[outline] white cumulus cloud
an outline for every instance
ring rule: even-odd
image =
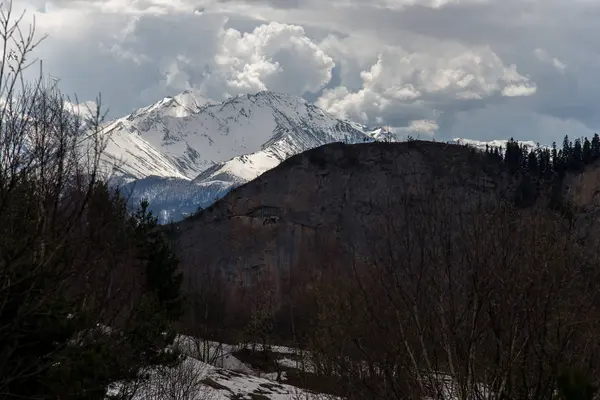
[[[345,118],[354,119],[367,124],[376,122],[378,117],[395,115],[396,125],[401,120],[409,128],[414,121],[429,120],[428,131],[437,130],[436,117],[453,108],[460,102],[471,101],[469,107],[478,107],[472,100],[482,100],[496,96],[528,96],[535,93],[536,85],[527,77],[518,73],[515,65],[507,65],[488,47],[470,49],[455,45],[453,50],[445,54],[437,54],[433,51],[410,53],[399,47],[388,47],[378,55],[377,61],[359,74],[363,85],[358,90],[351,90],[344,86],[326,90],[318,100],[317,104],[330,112]]]
[[[485,138],[500,125],[499,139],[522,132],[525,138],[548,143],[569,132],[592,132],[600,128],[600,82],[596,79],[600,64],[600,51],[594,38],[600,34],[597,3],[589,0],[140,0],[13,0],[17,15],[24,8],[36,16],[39,34],[50,34],[33,56],[44,60],[44,72],[60,79],[61,89],[86,101],[102,92],[103,103],[110,108],[112,118],[186,89],[194,89],[217,101],[236,94],[268,89],[303,96],[332,112],[368,124],[392,126],[399,130],[450,138],[454,136]]]
[[[260,25],[251,32],[242,33],[232,28],[223,31],[219,53],[215,57],[216,66],[219,75],[224,77],[228,88],[231,94],[270,90],[285,92],[296,95],[302,95],[308,92],[317,92],[330,81],[334,64],[333,59],[307,37],[303,28],[299,26],[271,22],[267,24]]]

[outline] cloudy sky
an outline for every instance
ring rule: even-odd
[[[596,0],[54,0],[13,0],[16,9],[27,9],[29,17],[36,15],[38,33],[49,35],[35,54],[44,61],[44,71],[61,79],[61,88],[68,93],[77,93],[81,101],[93,99],[99,91],[114,117],[187,89],[194,89],[217,101],[241,93],[271,90],[299,95],[333,113],[368,125],[386,125],[411,132],[419,137],[491,139],[515,138],[549,143],[568,134],[573,137],[589,135],[600,127],[600,44],[600,3]]]

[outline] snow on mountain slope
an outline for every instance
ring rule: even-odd
[[[153,176],[133,181],[121,186],[122,193],[129,198],[130,204],[137,205],[144,198],[149,200],[151,209],[158,217],[160,223],[166,223],[172,220],[179,220],[193,213],[200,207],[206,207],[229,192],[233,186],[231,182],[219,181],[213,181],[208,183],[198,184],[193,183],[186,179]]]
[[[147,107],[141,108],[129,115],[111,122],[106,125],[103,130],[107,137],[107,147],[105,151],[105,162],[114,167],[115,173],[131,180],[150,176],[173,177],[187,179],[193,177],[198,170],[193,169],[194,165],[202,164],[203,160],[199,160],[193,147],[189,146],[181,137],[195,129],[193,125],[185,121],[200,111],[204,107],[216,103],[191,92],[185,92],[175,97],[168,97]],[[188,171],[192,165],[192,172]],[[204,167],[212,165],[208,163]]]
[[[280,125],[281,130],[272,137],[268,142],[263,145],[261,150],[251,154],[245,154],[216,165],[200,174],[193,182],[197,183],[205,183],[215,180],[226,180],[239,184],[246,182],[255,178],[291,156],[328,143],[343,141],[349,143],[358,143],[376,140],[359,126],[348,122],[335,120],[333,122],[324,118],[326,124],[310,124],[303,122],[285,126]],[[318,110],[315,114],[319,116]],[[314,119],[314,115],[309,117]]]
[[[459,138],[454,138],[450,143],[461,145],[465,145],[473,147],[479,149],[477,150],[485,151],[487,145],[490,149],[497,148],[502,150],[506,148],[507,140],[480,141],[471,139]],[[519,144],[529,149],[535,149],[539,145],[532,141],[519,141]],[[544,145],[539,147],[544,148]]]
[[[250,181],[293,155],[332,142],[358,143],[376,141],[397,141],[401,138],[386,127],[369,128],[353,122],[339,119],[301,98],[268,91],[234,97],[220,104],[193,92],[187,91],[173,97],[168,97],[107,124],[103,129],[109,139],[104,160],[111,165],[117,164],[115,171],[121,182],[125,182],[132,202],[138,202],[143,196],[149,200],[152,210],[159,215],[161,222],[180,219],[215,202],[233,188]],[[487,146],[505,148],[507,140],[499,140],[487,142],[458,138],[449,142],[472,146],[482,150]],[[525,146],[536,147],[534,142],[520,142]]]
[[[109,139],[105,159],[110,164],[121,161],[115,171],[127,182],[134,183],[139,179],[142,186],[130,185],[132,198],[137,199],[143,194],[148,197],[153,208],[165,218],[179,219],[197,208],[209,205],[232,188],[255,178],[291,156],[315,147],[334,142],[360,143],[379,140],[392,141],[400,140],[390,130],[379,128],[372,130],[353,122],[340,120],[300,98],[279,93],[269,92],[237,96],[220,104],[188,91],[174,97],[169,97],[108,124],[103,128]]]
[[[369,131],[366,132],[367,135],[375,140],[380,141],[388,141],[392,142],[398,140],[398,136],[392,132],[389,128],[383,127],[378,127],[373,130]]]
[[[147,176],[155,176],[172,177],[185,179],[187,178],[171,160],[164,155],[149,143],[141,136],[132,132],[119,123],[111,127],[110,134],[107,141],[103,160],[114,173],[121,176],[127,180],[131,180]]]
[[[107,153],[111,160],[122,160],[121,172],[132,177],[143,178],[152,175],[167,177],[184,177],[191,179],[215,164],[224,163],[239,156],[252,154],[267,149],[266,167],[258,167],[258,158],[253,167],[262,173],[275,162],[268,158],[275,157],[280,161],[294,154],[332,141],[347,140],[353,142],[361,141],[369,136],[361,125],[337,119],[300,98],[272,92],[261,92],[254,95],[238,96],[222,103],[216,103],[191,92],[185,92],[177,96],[166,98],[150,106],[138,110],[107,125],[104,131],[111,137]],[[237,169],[245,179],[256,174]]]

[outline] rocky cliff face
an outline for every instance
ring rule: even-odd
[[[185,272],[190,273],[199,268],[216,268],[230,274],[239,272],[250,277],[262,271],[271,271],[277,274],[287,273],[301,263],[308,264],[327,253],[333,246],[367,257],[378,250],[378,241],[386,240],[387,222],[401,213],[410,212],[410,207],[426,204],[430,207],[443,207],[448,211],[489,205],[508,192],[509,182],[502,178],[501,166],[487,163],[483,154],[463,146],[429,142],[408,142],[404,143],[375,143],[354,145],[334,144],[326,145],[295,156],[250,182],[233,190],[222,199],[198,215],[175,225],[177,247]]]

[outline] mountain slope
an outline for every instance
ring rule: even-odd
[[[499,194],[510,196],[512,181],[504,179],[503,166],[488,162],[484,154],[459,145],[419,141],[400,143],[372,143],[361,145],[328,144],[292,157],[254,180],[234,189],[206,210],[175,225],[176,250],[185,274],[192,274],[198,267],[197,260],[202,260],[205,268],[218,268],[225,274],[247,271],[248,274],[263,271],[284,277],[296,267],[342,262],[341,254],[357,257],[381,256],[378,252],[380,244],[385,243],[390,229],[403,231],[402,218],[406,213],[405,204],[423,206],[427,212],[416,207],[410,210],[410,218],[419,218],[417,210],[428,216],[430,211],[448,207],[456,211],[496,204]],[[386,224],[392,218],[400,218],[392,229]]]
[[[167,98],[108,124],[104,129],[109,138],[105,161],[111,165],[118,163],[114,169],[117,176],[127,181],[133,201],[148,197],[155,211],[167,218],[179,219],[197,208],[209,205],[230,189],[253,179],[290,157],[309,149],[333,142],[359,143],[377,141],[398,141],[398,137],[385,128],[369,129],[359,124],[338,119],[300,98],[273,92],[260,92],[256,94],[238,96],[221,103],[217,103],[191,92],[185,92],[177,96]]]
[[[109,139],[104,161],[114,169],[120,183],[124,181],[132,202],[138,202],[142,197],[149,198],[152,210],[161,216],[161,222],[179,219],[211,204],[233,188],[252,180],[294,155],[332,142],[359,143],[380,141],[397,142],[401,138],[388,129],[381,127],[372,129],[353,122],[339,119],[298,97],[266,91],[255,94],[237,96],[221,103],[213,101],[193,92],[187,91],[173,97],[168,97],[107,124],[104,129]],[[506,140],[486,142],[459,138],[450,142],[468,145],[482,150],[486,147],[505,147]],[[525,146],[535,147],[534,142],[523,142]]]
[[[112,159],[122,159],[123,165],[121,172],[137,179],[153,175],[167,177],[183,177],[191,179],[215,164],[222,163],[239,156],[266,150],[269,155],[281,161],[291,155],[332,141],[347,140],[351,142],[363,141],[369,135],[361,125],[339,120],[313,105],[300,98],[272,92],[261,92],[254,95],[238,96],[222,103],[216,103],[191,92],[185,92],[177,96],[166,98],[150,106],[138,110],[105,126],[105,133],[110,136],[107,152]],[[148,169],[139,168],[140,164]]]

